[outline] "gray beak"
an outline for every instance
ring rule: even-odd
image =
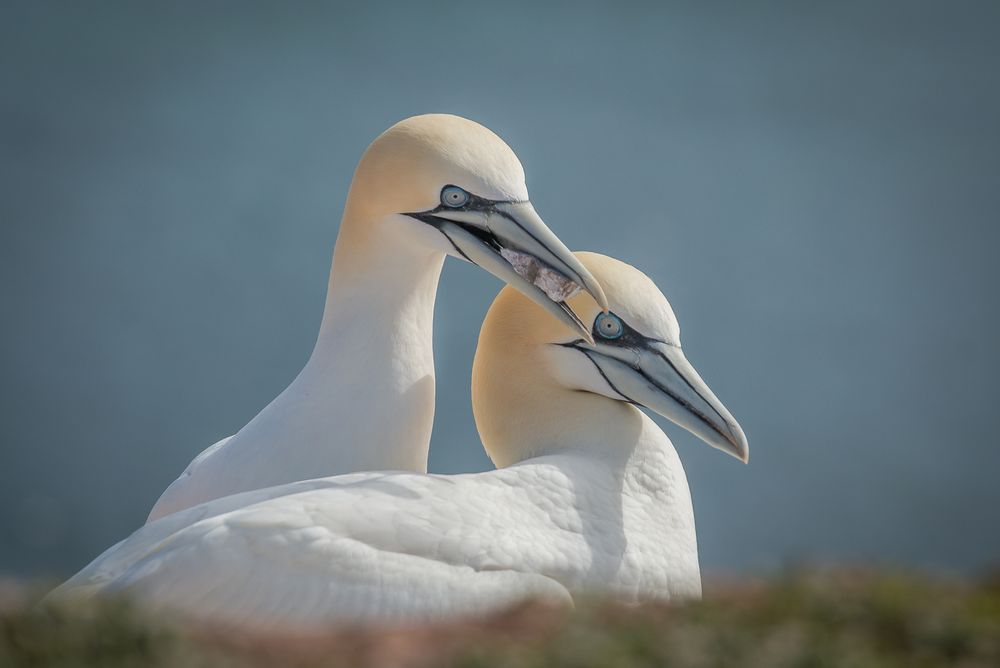
[[[647,339],[641,347],[624,347],[605,344],[588,345],[579,342],[565,345],[576,348],[589,357],[615,392],[628,401],[648,408],[676,423],[710,445],[731,454],[746,463],[749,456],[749,448],[746,436],[737,422],[688,361],[680,348],[660,341]]]
[[[599,283],[573,254],[545,224],[529,202],[497,202],[485,209],[441,209],[430,212],[406,214],[434,226],[449,239],[459,256],[481,267],[523,293],[551,314],[575,330],[588,341],[593,341],[590,330],[563,301],[554,301],[541,289],[515,271],[513,266],[499,253],[501,248],[529,254],[553,270],[575,283],[592,296],[602,309],[607,310],[607,300]]]

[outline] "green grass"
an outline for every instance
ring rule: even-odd
[[[0,666],[64,667],[331,666],[443,666],[456,668],[645,667],[845,667],[870,668],[943,666],[1000,667],[1000,576],[971,582],[934,579],[911,574],[822,571],[791,574],[771,580],[738,581],[711,586],[701,603],[626,607],[596,600],[582,602],[572,614],[529,603],[494,617],[435,626],[385,630],[332,629],[327,633],[305,637],[264,637],[219,632],[153,619],[124,602],[110,602],[84,610],[38,610],[31,595],[9,593],[0,607]]]

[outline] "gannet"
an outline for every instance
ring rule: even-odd
[[[432,319],[439,276],[446,254],[468,260],[519,289],[565,323],[587,331],[563,301],[568,292],[555,292],[547,285],[553,274],[588,292],[603,307],[607,303],[598,283],[543,222],[529,202],[522,166],[513,151],[495,134],[477,123],[453,115],[431,114],[406,119],[387,130],[367,148],[354,174],[335,247],[324,314],[317,342],[308,362],[291,384],[235,435],[219,441],[197,456],[156,502],[147,521],[229,494],[322,476],[369,470],[425,471],[434,410],[435,383],[432,344]]]
[[[475,418],[485,449],[500,469],[472,474],[361,473],[317,479],[227,497],[176,513],[143,527],[59,588],[49,599],[70,600],[104,594],[127,594],[156,610],[214,623],[255,629],[298,630],[335,622],[372,623],[431,620],[490,611],[530,596],[570,603],[580,592],[604,592],[625,601],[698,597],[701,587],[692,503],[684,470],[669,438],[639,407],[659,413],[716,447],[747,461],[748,443],[739,425],[684,357],[672,308],[650,279],[629,264],[586,252],[578,256],[607,291],[608,313],[580,294],[569,303],[591,327],[593,344],[513,289],[504,288],[489,311],[479,338],[472,383]]]

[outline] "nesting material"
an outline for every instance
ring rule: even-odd
[[[554,302],[564,301],[576,295],[581,290],[580,286],[560,273],[551,268],[532,255],[509,249],[501,248],[500,253],[512,266],[518,274],[538,287]]]

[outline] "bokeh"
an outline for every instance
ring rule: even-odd
[[[1000,5],[990,2],[503,2],[488,3],[4,2],[0,17],[0,575],[67,575],[140,525],[158,495],[200,450],[241,427],[292,379],[309,355],[321,316],[330,257],[353,168],[368,142],[391,123],[410,115],[437,110],[471,117],[500,133],[521,157],[536,209],[570,247],[611,254],[648,272],[675,305],[689,357],[743,425],[751,443],[751,465],[744,466],[667,424],[689,475],[698,524],[701,560],[706,572],[765,573],[795,562],[872,563],[969,573],[1000,561],[1000,444],[996,435],[1000,177]],[[482,271],[449,259],[438,296],[435,338],[439,398],[429,467],[438,473],[489,469],[470,414],[469,375],[479,325],[500,283]]]

